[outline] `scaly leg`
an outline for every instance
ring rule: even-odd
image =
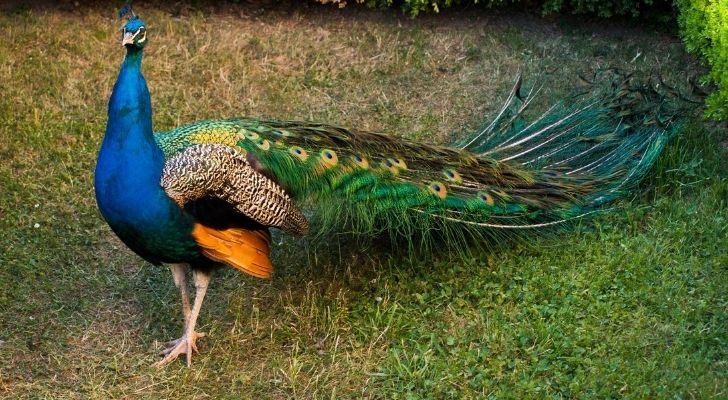
[[[162,352],[165,356],[162,360],[154,365],[159,368],[162,367],[174,360],[181,354],[186,354],[187,365],[191,366],[192,351],[197,351],[196,342],[197,339],[204,336],[204,333],[198,333],[194,330],[209,282],[210,278],[209,272],[193,270],[193,275],[196,292],[193,307],[186,321],[183,335],[180,339],[170,342],[171,346]]]
[[[190,306],[186,272],[186,264],[170,264],[169,266],[172,273],[175,286],[179,289],[182,303],[184,321],[183,336],[186,329],[191,311]],[[165,342],[164,345],[167,352],[174,348],[183,339],[179,338],[171,341]],[[167,354],[164,351],[159,354]],[[200,333],[200,337],[205,335]]]
[[[175,285],[180,291],[181,299],[182,301],[185,329],[188,322],[190,314],[190,307],[188,290],[187,283],[185,264],[171,264],[170,267]]]

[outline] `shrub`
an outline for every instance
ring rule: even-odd
[[[728,0],[675,0],[680,12],[678,18],[682,34],[688,51],[698,54],[712,69],[706,77],[706,81],[711,81],[718,85],[718,90],[710,95],[706,100],[707,109],[706,114],[710,117],[719,120],[728,120]]]
[[[637,17],[646,9],[656,4],[663,3],[659,0],[612,0],[608,1],[592,0],[546,0],[542,7],[542,12],[546,14],[554,12],[570,12],[574,14],[594,14],[600,17],[608,18],[615,16],[628,16]]]

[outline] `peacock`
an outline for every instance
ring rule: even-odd
[[[225,265],[259,278],[269,278],[274,268],[270,259],[271,227],[293,235],[305,235],[312,230],[320,234],[339,228],[371,237],[386,234],[427,245],[429,240],[473,244],[505,236],[533,234],[603,211],[605,205],[633,191],[654,163],[678,125],[677,118],[662,117],[666,102],[651,91],[622,78],[605,90],[574,97],[572,105],[556,104],[537,117],[525,122],[523,113],[539,91],[538,85],[525,92],[519,76],[505,103],[492,122],[460,143],[447,147],[319,123],[248,118],[199,121],[167,131],[153,132],[150,94],[141,68],[143,52],[148,40],[146,25],[126,4],[119,13],[120,19],[126,19],[121,42],[126,52],[108,104],[108,121],[96,164],[95,189],[98,208],[111,229],[132,250],[153,265],[168,264],[181,295],[184,325],[181,337],[168,343],[157,366],[165,366],[185,353],[188,367],[202,335],[195,329],[212,271]],[[190,305],[187,277],[190,268],[195,290],[194,303]]]

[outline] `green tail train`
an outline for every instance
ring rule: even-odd
[[[557,103],[532,121],[525,121],[521,116],[538,92],[537,88],[522,96],[520,76],[503,107],[491,123],[456,146],[449,147],[420,143],[396,137],[309,122],[242,119],[203,121],[156,134],[156,139],[167,159],[194,144],[219,143],[241,148],[255,159],[263,173],[284,188],[298,204],[319,216],[318,233],[324,233],[336,229],[374,236],[387,232],[396,236],[417,237],[425,243],[435,233],[453,241],[498,237],[525,230],[562,224],[601,211],[604,205],[632,191],[653,165],[677,126],[675,110],[668,110],[671,99],[635,82],[629,77],[621,77],[605,89],[589,95],[576,96],[572,104]]]

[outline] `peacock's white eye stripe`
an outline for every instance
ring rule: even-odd
[[[143,27],[140,28],[140,29],[136,31],[132,37],[132,39],[134,39],[141,34],[142,36],[141,38],[136,41],[139,43],[141,43],[145,41],[146,39],[146,29]]]

